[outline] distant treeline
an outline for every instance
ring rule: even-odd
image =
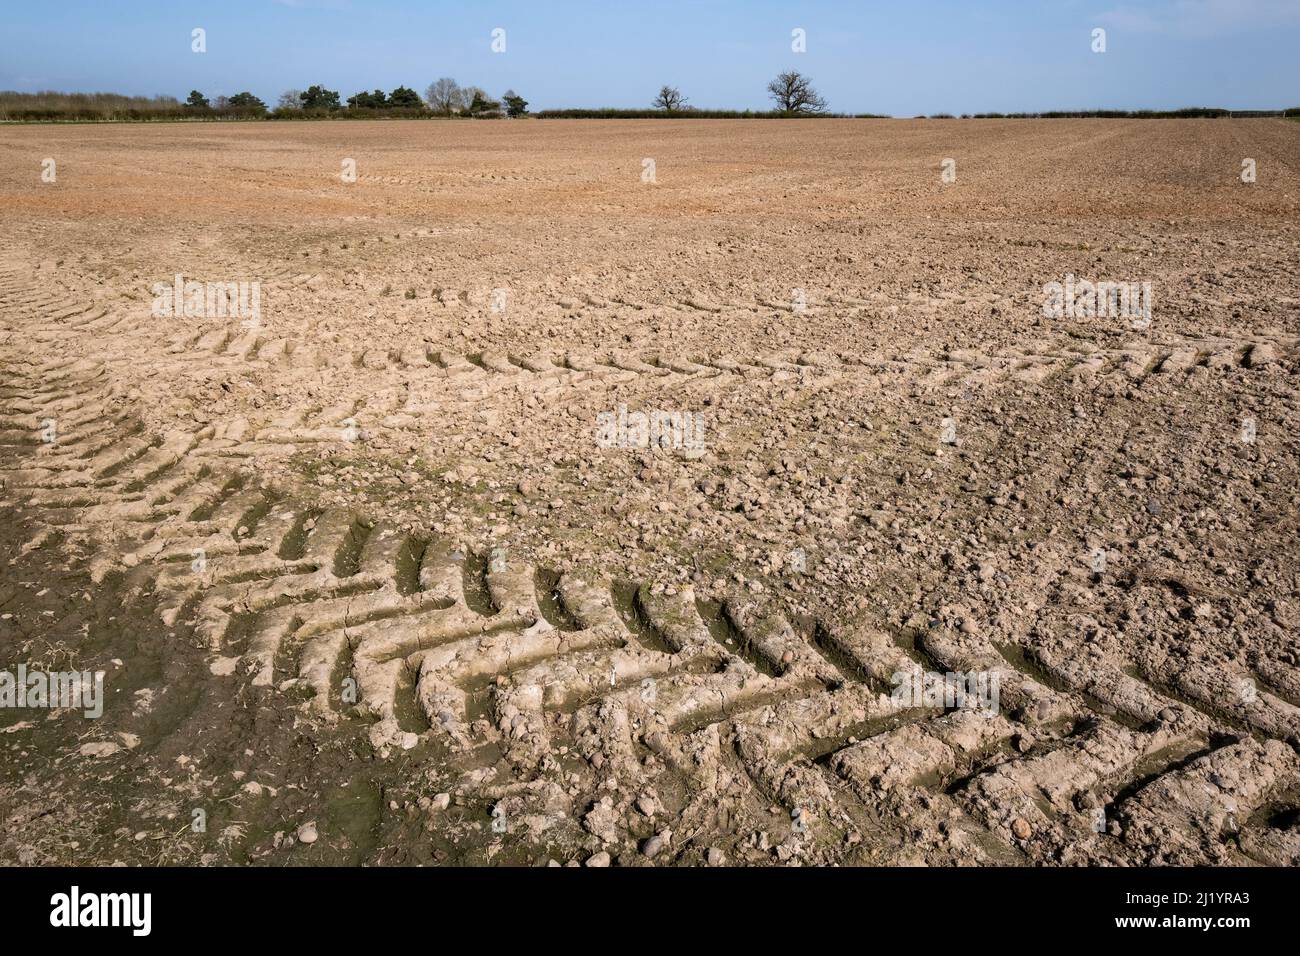
[[[878,114],[828,113],[823,105],[762,111],[693,108],[673,87],[664,87],[652,108],[589,108],[549,109],[529,114],[527,101],[508,89],[498,101],[477,87],[461,87],[448,77],[431,84],[422,97],[411,88],[399,87],[388,94],[379,90],[354,94],[344,103],[338,93],[318,86],[284,92],[273,109],[248,91],[209,99],[196,90],[183,102],[172,96],[143,97],[107,93],[17,92],[0,90],[0,122],[199,121],[266,119],[397,119],[533,117],[543,119],[686,119],[891,118]],[[1281,115],[1300,120],[1300,107],[1277,111],[1231,111],[1219,108],[1197,107],[1174,110],[1105,110],[954,114],[938,113],[916,119],[1045,119],[1068,118],[1132,119],[1215,118]]]
[[[431,84],[423,99],[414,89],[400,86],[389,93],[379,90],[358,92],[343,102],[339,93],[315,84],[304,91],[289,90],[282,94],[273,109],[249,91],[210,97],[194,89],[184,102],[170,96],[143,97],[104,93],[81,93],[0,91],[0,121],[208,121],[268,119],[347,119],[461,117],[466,118],[499,118],[527,113],[527,102],[509,89],[499,101],[476,87],[460,88],[453,79],[445,78]]]
[[[1148,119],[1203,118],[1223,118],[1235,116],[1300,116],[1300,108],[1272,111],[1257,110],[1233,111],[1220,108],[1194,107],[1167,111],[1151,110],[1103,110],[999,113],[995,112],[955,115],[942,113],[915,117],[933,119],[1054,119],[1059,118]]]
[[[0,121],[117,120],[169,120],[186,118],[186,111],[180,101],[171,96],[138,97],[109,93],[66,93],[54,92],[24,93],[0,90]]]
[[[780,119],[803,118],[872,118],[883,119],[891,117],[877,114],[809,113],[779,111],[725,110],[699,109],[689,107],[670,111],[662,109],[580,108],[543,110],[531,115],[541,119]]]

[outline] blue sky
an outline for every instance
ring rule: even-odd
[[[792,67],[811,76],[834,110],[907,116],[933,112],[1028,111],[1056,108],[1169,108],[1198,105],[1245,109],[1300,105],[1300,0],[853,0],[798,2],[767,0],[460,0],[225,0],[219,3],[178,0],[55,0],[44,5],[5,0],[0,35],[0,88],[185,95],[194,87],[211,96],[248,89],[272,104],[282,90],[321,83],[346,97],[361,90],[409,85],[420,91],[444,74],[497,94],[513,86],[537,109],[564,106],[647,106],[662,83],[677,85],[699,107],[768,108],[763,87],[775,73]],[[193,54],[189,37],[194,26],[207,30],[207,53]],[[807,53],[791,52],[791,30],[806,30]],[[1107,52],[1092,53],[1092,30],[1106,29]],[[505,29],[506,52],[491,52],[492,30]]]

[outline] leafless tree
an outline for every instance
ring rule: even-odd
[[[445,77],[439,79],[428,87],[425,94],[426,100],[432,110],[449,115],[454,111],[462,110],[467,104],[465,93],[453,78]]]
[[[826,101],[812,87],[810,79],[795,71],[788,71],[780,74],[768,84],[768,91],[780,111],[788,113],[824,113],[827,108]]]
[[[664,85],[657,96],[652,105],[658,109],[662,109],[668,112],[674,112],[682,109],[686,106],[687,98],[675,87]]]
[[[277,105],[277,109],[288,110],[295,110],[300,109],[302,105],[300,97],[300,91],[295,89],[290,89],[282,93],[279,98]]]

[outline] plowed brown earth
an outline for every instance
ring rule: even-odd
[[[10,862],[397,863],[1295,864],[1300,857],[1300,661],[1297,595],[1300,125],[1282,121],[429,122],[29,127],[0,129],[0,670],[105,670],[107,705],[98,721],[74,711],[0,710],[0,859]],[[1044,286],[1070,277],[1152,285],[1151,318],[1044,316]],[[257,281],[260,315],[156,317],[154,284]],[[602,447],[601,422],[661,410],[702,424],[700,448]],[[892,696],[903,676],[957,672],[995,681],[1000,697],[982,709]]]

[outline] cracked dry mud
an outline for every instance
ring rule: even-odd
[[[0,712],[0,860],[29,863],[1092,864],[1295,864],[1300,858],[1300,663],[1297,646],[1297,366],[1300,361],[1300,124],[1264,121],[375,123],[11,128],[0,132],[0,568],[0,667],[106,670],[107,706],[97,722],[71,712]],[[1153,320],[1043,318],[1042,287],[1067,276],[1153,283]],[[597,416],[622,407],[703,415],[705,454],[598,447]],[[261,322],[151,316],[152,285],[187,280],[261,282]],[[995,672],[998,712],[894,703],[895,674]],[[1237,180],[1243,155],[1258,160],[1257,184]],[[657,184],[639,181],[644,156],[656,158]],[[957,183],[939,182],[944,157],[957,159]],[[339,181],[342,159],[357,160],[358,182]],[[56,185],[31,171],[57,156]]]

